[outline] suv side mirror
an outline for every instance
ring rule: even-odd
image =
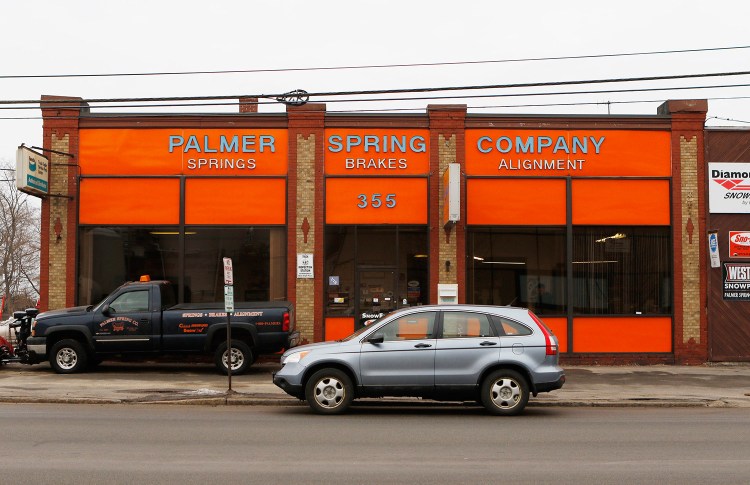
[[[103,306],[101,311],[103,315],[108,316],[110,316],[112,312],[108,304],[103,305]]]
[[[382,333],[378,333],[368,339],[368,342],[374,344],[382,344],[384,341],[384,336]]]
[[[26,311],[15,311],[13,314],[13,318],[17,320],[19,320],[26,317],[27,315]]]
[[[37,308],[32,307],[26,309],[25,312],[27,315],[33,318],[37,318],[36,317],[40,312],[41,311]]]

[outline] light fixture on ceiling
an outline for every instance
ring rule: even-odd
[[[599,243],[603,243],[610,239],[622,239],[627,237],[626,234],[617,232],[619,233],[614,234],[614,235],[595,240],[595,242]]]

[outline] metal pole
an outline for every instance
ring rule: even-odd
[[[228,373],[228,393],[232,393],[232,363],[231,330],[231,317],[230,319],[231,312],[227,311],[227,361]]]

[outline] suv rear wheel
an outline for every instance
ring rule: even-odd
[[[314,373],[307,382],[305,389],[305,398],[312,410],[319,414],[340,414],[345,412],[349,407],[353,399],[353,386],[350,378],[342,371],[332,368],[320,370]]]
[[[481,401],[485,408],[491,413],[497,415],[517,415],[522,412],[529,400],[529,386],[524,377],[516,371],[510,370],[499,370],[493,372],[484,379],[481,388]]]

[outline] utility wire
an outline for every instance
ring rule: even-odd
[[[457,61],[426,63],[381,64],[292,68],[244,69],[221,70],[182,71],[105,73],[53,74],[23,75],[0,75],[0,79],[17,79],[111,77],[203,75],[224,74],[259,73],[275,73],[342,70],[379,69],[422,67],[451,66],[529,62],[588,59],[656,55],[722,51],[748,49],[750,46],[731,46],[724,47],[672,50],[651,51],[623,53],[546,57],[517,58],[493,60]]]
[[[706,89],[718,89],[744,87],[750,87],[750,83],[740,83],[736,84],[660,87],[652,88],[631,88],[600,90],[536,92],[524,93],[478,94],[442,96],[405,97],[353,99],[323,99],[316,101],[322,103],[365,102],[438,100],[488,98],[520,97],[558,96],[625,93],[664,91],[699,90]],[[136,108],[163,108],[186,107],[212,107],[246,105],[278,104],[274,101],[238,102],[236,97],[233,102],[189,103],[149,104],[121,104],[99,105],[95,107],[99,109]],[[0,110],[40,109],[38,106],[0,106]]]
[[[750,124],[750,121],[739,120],[735,119],[725,118],[716,116],[712,116],[707,118],[707,121],[711,119],[715,119],[720,120],[734,122]]]
[[[395,94],[418,93],[449,91],[461,91],[539,87],[575,85],[606,84],[628,82],[643,82],[669,80],[739,76],[750,75],[750,71],[736,71],[730,72],[652,76],[647,76],[628,78],[615,78],[569,81],[481,85],[383,89],[379,89],[355,91],[339,91],[307,93],[308,97],[319,96],[357,96],[383,94]],[[166,97],[129,98],[56,99],[48,100],[0,100],[0,105],[19,104],[37,104],[42,102],[47,103],[49,108],[63,107],[70,104],[115,102],[123,103],[169,101],[194,101],[221,100],[245,98],[283,98],[284,94],[245,94],[241,95]]]
[[[466,109],[486,109],[509,108],[544,107],[566,106],[571,107],[578,106],[651,103],[661,103],[667,100],[665,97],[660,99],[634,100],[602,101],[596,101],[586,102],[586,101],[563,103],[535,103],[500,105],[469,105]],[[383,108],[365,109],[327,110],[326,113],[337,113],[339,114],[354,113],[397,112],[397,111],[408,112],[417,112],[424,108],[412,108]],[[80,118],[77,116],[55,116],[44,118],[41,116],[30,116],[26,117],[0,117],[0,120],[30,120],[53,119],[57,120],[76,119]],[[173,115],[201,117],[219,117],[236,114],[227,112],[225,113],[167,113]],[[728,97],[708,97],[704,99],[711,101],[722,100],[737,100],[750,99],[750,96],[732,96]],[[145,117],[158,117],[165,115],[161,113],[133,113],[132,116]],[[117,116],[126,116],[131,115],[128,113],[116,113]],[[716,118],[731,121],[743,122],[740,120],[734,120],[726,118]],[[710,119],[717,117],[710,117]]]

